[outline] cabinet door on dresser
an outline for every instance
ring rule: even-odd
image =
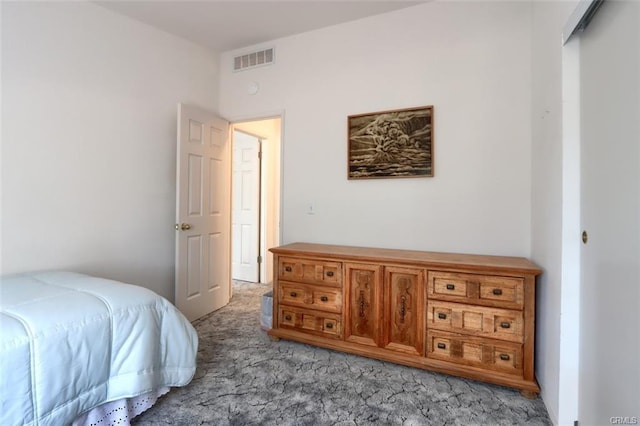
[[[381,325],[382,313],[382,273],[383,267],[379,265],[346,263],[345,268],[345,293],[347,300],[345,307],[345,340],[371,346],[379,346],[382,335]]]
[[[387,349],[414,355],[424,355],[424,269],[386,266],[384,281],[384,307],[383,346]]]

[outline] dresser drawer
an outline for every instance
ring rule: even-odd
[[[434,271],[428,271],[428,298],[440,300],[461,302],[481,305],[517,309],[522,309],[524,302],[524,280],[519,278],[474,274],[470,274]]]
[[[313,309],[334,312],[339,314],[342,310],[342,291],[340,288],[308,285],[281,281],[279,284],[279,297],[280,303],[293,306],[306,307]]]
[[[282,328],[290,328],[326,337],[338,338],[342,338],[342,329],[341,316],[336,314],[295,308],[291,307],[281,306],[279,310],[279,326]]]
[[[434,331],[428,331],[427,336],[427,357],[430,358],[443,360],[465,365],[474,366],[522,376],[523,372],[523,346],[520,344],[498,341],[487,339]]]
[[[280,280],[329,285],[338,286],[342,286],[342,264],[338,262],[327,262],[314,259],[307,259],[288,257],[279,257],[278,268],[278,276]]]
[[[443,302],[435,301],[429,301],[427,305],[427,329],[447,331],[523,343],[524,339],[523,328],[524,323],[523,313],[519,311]]]

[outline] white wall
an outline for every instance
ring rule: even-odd
[[[68,269],[121,280],[150,288],[172,301],[174,297],[174,250],[176,107],[178,102],[194,103],[213,110],[217,109],[217,57],[205,49],[86,2],[16,3],[2,2],[2,263],[3,273],[48,269]]]
[[[546,2],[533,2],[532,85],[532,237],[531,259],[543,267],[543,273],[537,281],[537,304],[536,375],[541,387],[541,394],[553,423],[572,424],[577,415],[577,394],[576,383],[564,379],[564,373],[577,372],[578,348],[576,344],[571,345],[571,337],[577,337],[578,325],[574,319],[572,331],[562,330],[563,310],[562,298],[569,295],[563,280],[562,271],[563,147],[562,50],[562,30],[578,1]],[[563,349],[571,361],[561,366],[561,353]],[[577,305],[574,297],[573,306]]]
[[[506,2],[468,3],[453,2],[426,4],[267,43],[256,47],[276,47],[275,65],[234,73],[230,70],[233,56],[253,49],[225,53],[221,57],[220,105],[223,116],[259,116],[284,109],[283,242],[302,241],[492,254],[530,255],[531,241],[531,6],[526,3]],[[423,105],[435,105],[435,178],[347,181],[347,115]],[[260,91],[252,97],[246,90],[252,81],[260,84]],[[307,215],[309,203],[314,205],[315,215]]]

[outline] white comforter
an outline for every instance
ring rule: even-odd
[[[171,303],[145,288],[69,272],[48,272],[4,277],[0,283],[0,425],[69,425],[79,414],[105,402],[139,395],[164,386],[181,386],[190,382],[195,372],[197,345],[197,335],[192,326]]]

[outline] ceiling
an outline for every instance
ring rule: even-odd
[[[217,0],[191,1],[187,0],[125,1],[95,1],[95,3],[117,13],[130,17],[219,52],[233,50],[271,40],[363,18],[419,4],[426,1],[362,1],[346,0],[341,1],[323,0],[272,1],[268,0],[254,1],[235,0],[221,1]]]

